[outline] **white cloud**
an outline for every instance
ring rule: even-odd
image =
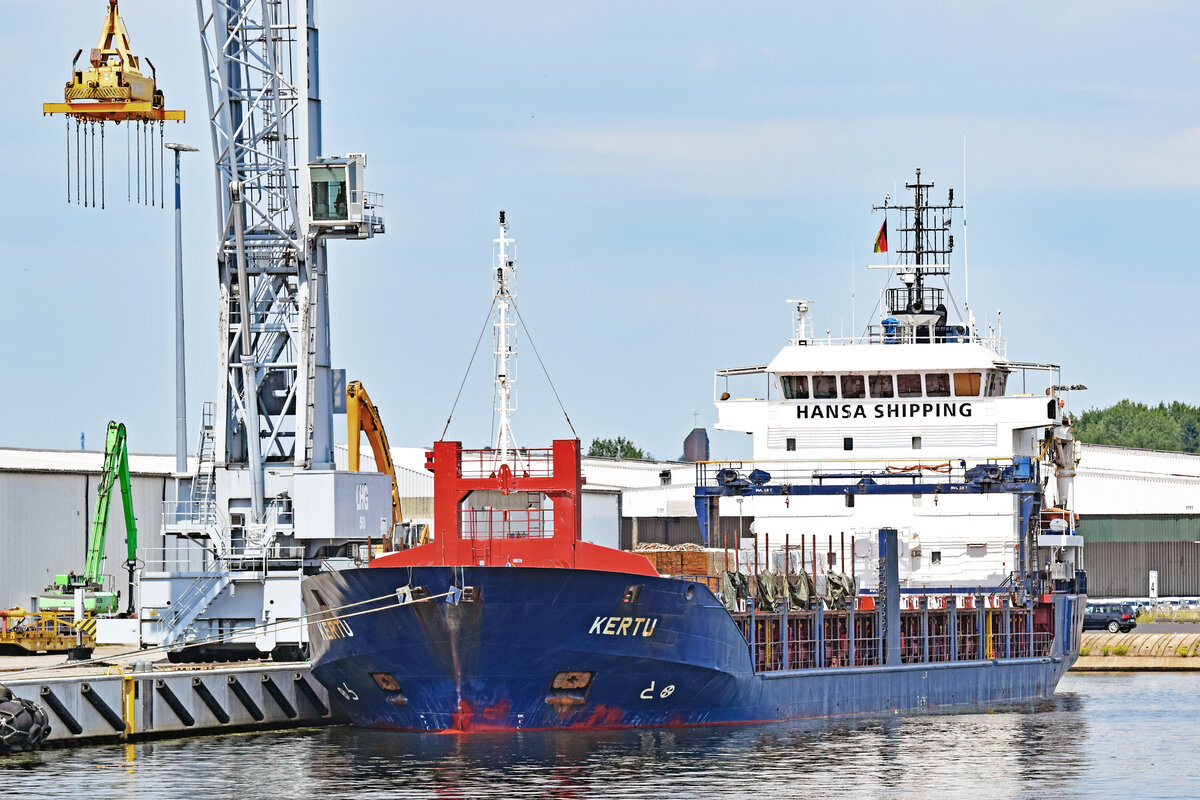
[[[877,168],[884,174],[893,174],[896,157],[927,158],[931,153],[949,165],[961,160],[962,132],[967,132],[972,177],[996,186],[1084,189],[1169,189],[1200,188],[1200,127],[1162,130],[1136,120],[1062,122],[978,117],[870,117],[835,121],[803,121],[635,123],[625,125],[542,129],[508,135],[557,174],[619,177],[659,189],[727,196],[771,196],[794,193],[799,186],[818,181],[845,185],[848,172],[861,173]]]

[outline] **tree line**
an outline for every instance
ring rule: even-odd
[[[1154,406],[1124,399],[1110,407],[1083,412],[1074,421],[1075,436],[1079,441],[1098,444],[1193,453],[1200,453],[1200,407],[1180,402],[1164,403]]]

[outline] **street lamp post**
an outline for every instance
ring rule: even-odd
[[[176,333],[176,485],[176,499],[181,500],[179,488],[179,477],[187,472],[187,442],[184,325],[182,253],[180,157],[181,152],[198,152],[197,148],[177,143],[166,143],[165,147],[173,150],[175,155],[175,291],[176,311],[175,315]]]

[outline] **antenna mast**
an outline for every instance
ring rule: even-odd
[[[516,445],[511,426],[510,414],[517,409],[516,390],[516,359],[517,351],[516,324],[512,307],[515,299],[516,279],[515,260],[508,246],[514,244],[516,240],[509,238],[505,212],[501,210],[499,214],[499,237],[493,241],[497,245],[495,270],[493,277],[495,310],[494,315],[495,411],[500,413],[500,422],[495,446],[499,453],[501,463],[507,463],[509,449],[516,450]]]

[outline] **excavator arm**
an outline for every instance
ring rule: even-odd
[[[104,464],[97,493],[97,504],[93,518],[83,579],[88,585],[101,585],[108,521],[114,483],[119,483],[122,497],[125,520],[127,553],[126,567],[130,574],[130,588],[133,584],[133,573],[136,561],[137,533],[133,505],[126,438],[126,430],[123,424],[110,421],[107,432]],[[132,613],[132,589],[129,598],[129,609]]]
[[[360,471],[360,434],[365,433],[371,446],[378,471],[388,475],[392,482],[392,528],[402,520],[399,493],[394,464],[391,455],[386,434],[376,406],[372,402],[361,382],[353,381],[347,384],[347,411],[349,451],[349,470]]]

